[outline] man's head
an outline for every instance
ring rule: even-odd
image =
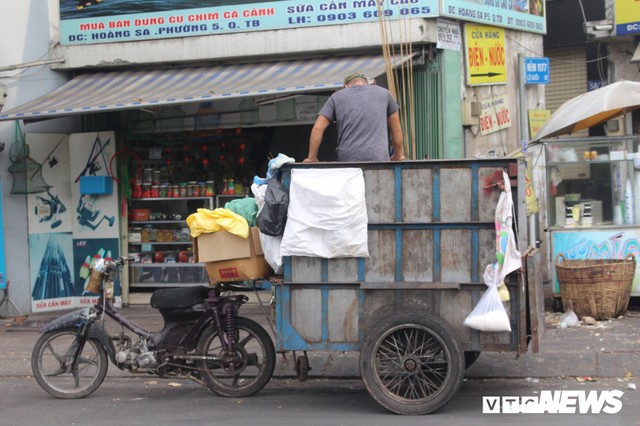
[[[368,84],[368,80],[366,76],[362,73],[358,72],[354,72],[349,74],[344,78],[344,86],[347,87],[351,86],[357,83],[360,84]]]

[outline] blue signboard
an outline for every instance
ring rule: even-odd
[[[524,58],[525,76],[525,84],[548,84],[550,81],[549,58]]]

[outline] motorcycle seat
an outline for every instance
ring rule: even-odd
[[[208,295],[210,288],[203,286],[188,286],[190,287],[161,289],[154,291],[150,300],[151,307],[161,310],[172,309],[180,309],[189,308],[197,304],[203,303],[204,300]]]

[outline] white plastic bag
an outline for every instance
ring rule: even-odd
[[[277,275],[283,273],[283,266],[282,257],[280,250],[283,235],[275,237],[264,234],[260,231],[260,240],[265,259],[267,262]],[[259,185],[254,183],[251,187],[252,192],[254,195],[259,211],[264,207],[264,198],[267,187],[265,184]]]
[[[327,258],[354,257],[369,257],[368,249],[367,218],[364,177],[361,168],[336,168],[334,169],[292,169],[291,176],[288,216],[281,247],[281,255],[286,256],[303,256]]]
[[[464,321],[464,325],[477,330],[489,332],[511,331],[509,318],[500,298],[496,285],[490,285],[472,311]]]

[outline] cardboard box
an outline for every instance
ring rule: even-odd
[[[226,281],[242,281],[251,279],[268,277],[273,272],[264,258],[259,236],[259,231],[257,227],[251,227],[249,239],[242,238],[226,231],[222,231],[201,235],[194,239],[194,247],[195,261],[204,263],[211,283]]]
[[[150,217],[150,213],[151,213],[150,209],[132,209],[130,212],[129,219],[133,221],[148,221]]]

